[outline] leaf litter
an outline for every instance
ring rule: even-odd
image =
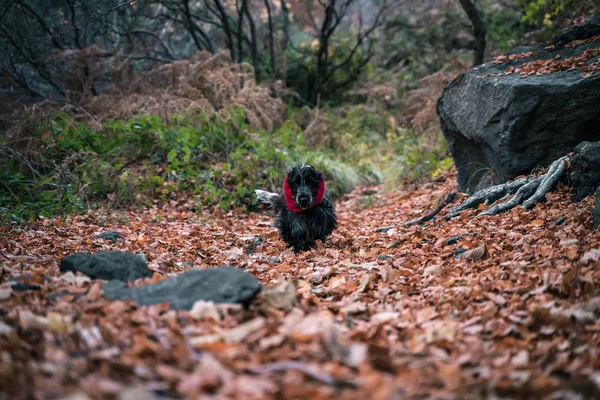
[[[10,398],[158,398],[166,393],[175,397],[356,399],[533,397],[538,398],[592,398],[600,389],[600,233],[591,233],[593,199],[574,204],[567,189],[562,188],[530,211],[518,208],[497,216],[474,218],[478,210],[468,210],[455,219],[445,222],[443,214],[423,224],[403,225],[453,190],[454,173],[448,173],[444,182],[388,192],[377,191],[375,204],[365,209],[360,188],[336,202],[341,225],[327,243],[311,251],[294,254],[274,233],[271,216],[205,209],[200,215],[189,210],[190,201],[183,196],[141,211],[98,211],[60,219],[61,230],[54,229],[55,221],[49,218],[25,228],[0,228],[0,385]],[[110,301],[102,295],[101,283],[75,273],[59,274],[58,263],[65,254],[119,249],[144,254],[156,275],[143,283],[154,282],[189,269],[233,264],[250,272],[263,284],[263,292],[248,309],[198,301],[190,311],[170,310],[167,303],[142,308],[131,301]],[[113,243],[90,238],[100,230],[117,230],[123,238]],[[10,290],[15,282],[40,286],[39,292]],[[562,224],[553,223],[568,214],[569,218]]]

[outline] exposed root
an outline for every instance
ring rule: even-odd
[[[403,225],[407,227],[416,224],[421,224],[426,222],[434,218],[446,205],[451,203],[456,200],[457,196],[457,192],[450,192],[442,199],[432,211],[420,217],[407,222]]]
[[[468,208],[475,208],[481,204],[492,204],[513,195],[508,201],[496,204],[483,212],[479,215],[496,215],[511,209],[521,203],[527,209],[533,208],[554,186],[566,170],[569,157],[565,156],[558,159],[552,163],[545,174],[537,177],[531,177],[521,178],[514,181],[491,187],[480,191],[467,199],[457,206],[451,209],[445,217],[448,220],[459,215],[460,212]]]

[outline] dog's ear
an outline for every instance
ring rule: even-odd
[[[324,180],[324,176],[323,173],[320,172],[315,170],[319,179],[320,180]]]

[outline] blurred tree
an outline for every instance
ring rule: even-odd
[[[459,0],[459,2],[471,22],[473,29],[473,35],[475,39],[475,43],[473,51],[473,65],[477,65],[483,63],[485,53],[487,29],[482,15],[474,1],[475,0]]]
[[[372,37],[382,24],[386,0],[266,0],[260,1],[240,0],[59,0],[50,3],[43,0],[13,0],[0,7],[0,74],[12,92],[24,90],[34,96],[73,102],[85,95],[98,93],[110,84],[111,71],[118,67],[137,71],[151,68],[158,64],[191,57],[197,51],[218,52],[227,49],[233,61],[252,63],[256,79],[283,79],[306,103],[315,105],[317,97],[331,100],[352,84],[365,69],[374,54]],[[364,2],[378,7],[364,8]]]

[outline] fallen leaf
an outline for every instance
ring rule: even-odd
[[[321,333],[323,342],[327,351],[333,359],[339,361],[348,366],[354,368],[361,364],[366,357],[367,346],[364,344],[352,343],[346,342],[343,338],[343,334],[339,326],[331,321],[324,325]]]
[[[485,295],[496,304],[501,306],[506,304],[507,301],[506,300],[503,296],[499,295],[489,292],[488,291]]]
[[[295,307],[297,303],[297,294],[296,296],[297,289],[295,284],[290,281],[283,281],[273,287],[264,289],[263,293],[263,297],[266,304],[277,309],[287,311]]]
[[[366,305],[362,302],[357,301],[348,304],[341,308],[340,310],[343,314],[348,315],[357,314],[366,311]]]
[[[478,260],[482,258],[485,254],[486,252],[486,248],[485,243],[481,245],[464,253],[463,254],[463,258],[470,260]]]
[[[217,308],[214,303],[209,301],[199,300],[194,303],[190,311],[190,315],[196,320],[205,320],[220,321],[221,317]]]
[[[47,318],[42,316],[37,315],[28,310],[24,309],[20,309],[18,314],[19,316],[19,324],[22,328],[26,330],[31,329],[45,329],[49,323]]]
[[[222,251],[222,254],[229,259],[237,259],[241,257],[244,253],[243,249],[238,247],[234,247],[230,249]]]
[[[3,321],[0,321],[0,335],[7,335],[12,333],[13,331],[14,333],[14,328],[9,325],[5,324]]]
[[[58,333],[66,333],[71,327],[72,321],[72,317],[69,315],[65,315],[55,312],[48,312],[47,317],[48,325],[51,331]]]
[[[370,273],[368,273],[363,276],[360,281],[359,286],[357,290],[358,293],[362,293],[366,290],[370,283],[374,281],[374,275]]]
[[[524,367],[528,365],[529,363],[529,354],[527,350],[520,350],[516,355],[512,357],[511,362],[512,365],[516,367]]]
[[[95,282],[90,289],[87,295],[87,299],[91,301],[95,301],[99,299],[102,295],[103,293],[100,282]]]
[[[442,271],[442,265],[433,265],[428,267],[427,267],[424,269],[423,276],[426,277],[433,275],[440,275]]]
[[[379,266],[379,272],[381,276],[383,282],[390,282],[394,280],[396,276],[396,272],[393,269],[391,265],[386,263]]]
[[[266,322],[265,318],[261,317],[256,318],[241,324],[237,327],[224,332],[221,335],[225,342],[231,344],[241,342],[251,334],[261,329],[265,326]]]
[[[580,260],[579,263],[584,264],[586,264],[600,260],[600,249],[594,249],[587,251]]]
[[[57,277],[53,277],[52,279],[54,280],[63,281],[70,284],[74,284],[78,286],[82,286],[84,284],[91,282],[90,278],[86,276],[79,274],[79,272],[76,276],[72,271],[69,271]]]
[[[11,297],[12,289],[10,286],[6,286],[4,287],[0,287],[0,301],[4,301],[9,299]]]

